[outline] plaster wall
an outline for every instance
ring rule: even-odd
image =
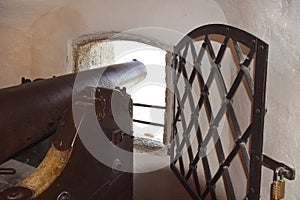
[[[267,84],[267,112],[265,125],[264,152],[268,155],[287,164],[296,168],[296,180],[292,182],[287,181],[286,186],[286,199],[300,199],[299,189],[300,183],[298,174],[300,167],[300,136],[299,132],[300,128],[300,105],[299,101],[300,93],[300,68],[299,64],[300,50],[300,42],[298,33],[300,29],[300,15],[299,17],[300,2],[296,0],[267,0],[269,1],[249,0],[244,1],[236,0],[216,0],[223,10],[229,24],[243,29],[259,37],[269,44],[269,64]],[[269,170],[263,170],[262,199],[266,199],[269,195],[271,176]]]
[[[4,0],[0,2],[0,43],[1,47],[0,52],[0,87],[4,87],[19,84],[22,76],[29,78],[31,77],[32,51],[32,34],[31,29],[35,21],[50,10],[57,6],[62,4],[62,1],[58,0],[51,1],[42,1],[32,0],[28,1],[8,0]]]
[[[72,68],[65,63],[69,63],[70,50],[67,43],[83,34],[99,32],[120,31],[142,27],[161,27],[175,30],[184,33],[202,24],[218,22],[219,23],[225,22],[225,18],[221,9],[214,1],[198,1],[194,0],[187,3],[182,1],[177,0],[173,1],[169,0],[164,1],[154,0],[146,1],[130,0],[126,1],[112,0],[104,0],[100,1],[92,0],[88,1],[80,0],[57,0],[53,1],[39,0],[31,0],[24,2],[5,0],[0,3],[1,16],[0,20],[1,36],[0,44],[2,48],[0,52],[1,63],[0,86],[3,87],[19,83],[20,75],[26,76],[30,78],[47,77],[63,74],[72,71]],[[17,48],[20,49],[17,56],[13,50]],[[10,28],[12,33],[8,34],[6,33]],[[209,14],[214,11],[214,15]],[[20,40],[16,40],[19,36]]]
[[[0,51],[0,58],[1,62],[0,73],[0,87],[8,86],[14,84],[19,84],[21,81],[21,77],[30,77],[31,73],[30,69],[31,59],[30,47],[31,45],[31,36],[25,32],[12,27],[5,24],[0,24],[0,42],[1,46]]]

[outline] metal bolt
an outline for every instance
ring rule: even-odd
[[[65,191],[62,192],[58,195],[57,200],[71,200],[71,196],[69,192]]]
[[[264,50],[264,46],[262,45],[260,45],[260,50],[263,51]]]
[[[122,164],[120,160],[118,159],[116,159],[113,164],[112,167],[112,169],[114,173],[118,173],[120,170],[122,166]]]
[[[261,114],[261,109],[256,109],[255,112],[257,114]]]
[[[259,162],[261,159],[257,154],[256,158]]]
[[[3,199],[14,200],[22,200],[29,199],[33,194],[33,193],[30,189],[22,187],[11,187],[0,195],[0,199],[5,198]]]
[[[11,192],[13,193],[9,193],[7,196],[8,199],[11,200],[17,200],[22,198],[23,196],[22,192]]]

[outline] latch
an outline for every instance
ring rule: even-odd
[[[272,200],[279,200],[284,198],[285,196],[285,179],[292,180],[296,179],[295,178],[295,170],[288,166],[284,164],[274,160],[271,158],[265,155],[263,155],[263,165],[268,168],[273,170],[274,171],[273,182],[271,186],[271,190]]]

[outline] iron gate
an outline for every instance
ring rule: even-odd
[[[228,199],[240,199],[236,195],[236,187],[233,183],[231,165],[235,159],[240,159],[241,163],[240,167],[244,173],[245,178],[240,178],[246,180],[244,199],[253,199],[257,200],[260,198],[261,172],[263,164],[274,171],[280,167],[286,169],[285,178],[294,179],[294,170],[262,154],[263,144],[263,133],[264,125],[266,84],[268,55],[268,45],[256,37],[242,30],[226,25],[206,25],[192,31],[180,41],[174,49],[172,60],[172,69],[173,110],[172,141],[170,151],[171,161],[171,168],[190,195],[194,200],[207,199],[218,199],[218,191],[224,190]],[[231,144],[228,140],[224,149],[223,138],[232,138]],[[216,161],[212,162],[213,152],[215,152]],[[231,57],[233,62],[228,61]]]

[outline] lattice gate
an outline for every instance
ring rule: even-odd
[[[207,25],[194,30],[184,37],[174,49],[172,60],[172,89],[174,94],[173,103],[172,141],[170,151],[172,164],[171,168],[193,199],[241,199],[260,199],[261,171],[263,164],[274,171],[281,167],[285,169],[284,177],[294,179],[294,170],[263,155],[263,136],[265,108],[266,78],[267,74],[268,46],[265,42],[246,32],[226,25]],[[242,198],[236,194],[236,189],[244,188],[245,193]],[[230,165],[234,162],[235,168],[239,166],[242,172],[234,172]],[[232,174],[240,176],[240,183],[232,179]],[[218,197],[223,189],[223,197]]]

